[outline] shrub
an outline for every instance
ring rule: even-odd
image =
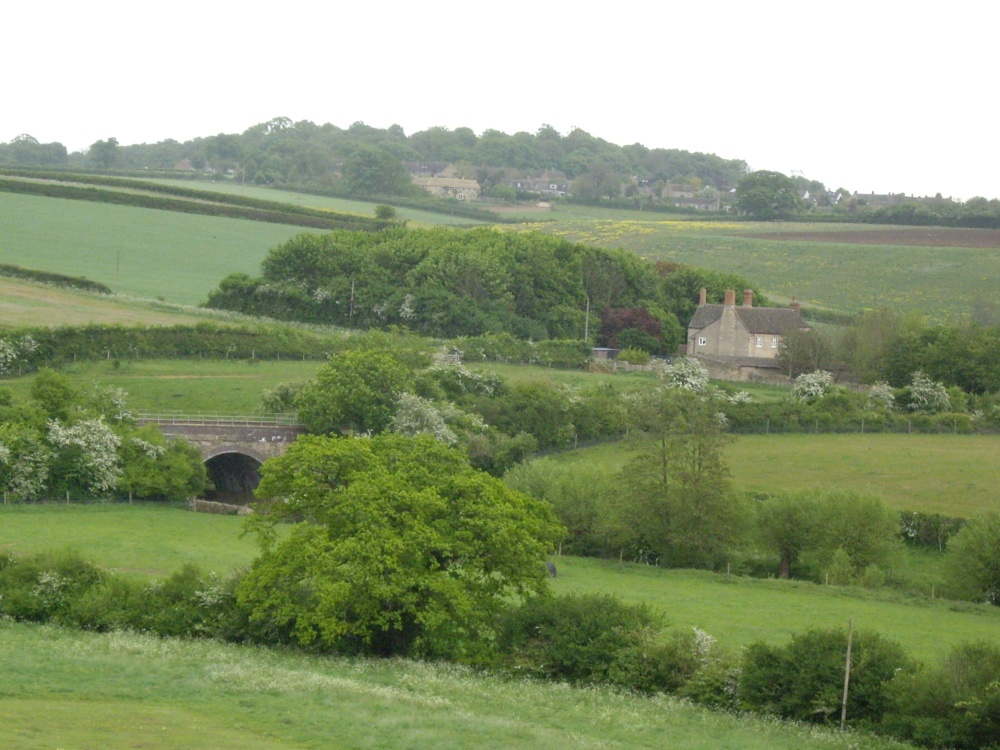
[[[813,630],[793,637],[791,643],[781,647],[757,642],[745,651],[739,686],[740,701],[744,707],[777,715],[782,718],[821,723],[833,722],[840,715],[847,646],[847,632],[840,630]],[[856,723],[872,724],[879,722],[889,707],[889,686],[899,670],[908,669],[909,663],[900,646],[875,632],[855,632],[852,647],[852,665],[847,717]]]
[[[1000,735],[1000,665],[1000,648],[993,643],[963,643],[953,649],[939,667],[924,669],[912,675],[903,675],[891,688],[892,709],[885,719],[882,729],[911,742],[930,747],[946,747],[967,750],[996,746]]]
[[[587,594],[553,597],[536,597],[504,613],[500,619],[498,640],[503,666],[517,673],[578,683],[606,683],[627,678],[635,673],[637,655],[650,645],[656,620],[650,608],[644,605],[629,605],[610,595]]]
[[[628,348],[620,351],[616,359],[634,365],[644,365],[649,363],[651,358],[650,354],[642,349]]]

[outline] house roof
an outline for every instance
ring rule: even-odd
[[[811,328],[795,310],[783,308],[772,308],[741,306],[734,306],[735,312],[748,331],[753,334],[770,334],[785,335],[794,330]],[[725,306],[720,304],[705,304],[697,309],[689,325],[693,329],[704,329],[721,318]]]

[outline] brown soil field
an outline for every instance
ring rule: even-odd
[[[898,229],[881,229],[840,231],[769,233],[740,234],[739,236],[751,239],[768,239],[780,241],[817,242],[848,244],[903,246],[942,247],[1000,249],[1000,230],[921,228],[902,228]]]

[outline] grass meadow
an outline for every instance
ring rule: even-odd
[[[702,710],[670,698],[646,698],[600,689],[584,689],[483,675],[453,666],[394,660],[375,661],[309,657],[299,654],[209,642],[164,640],[132,633],[95,634],[0,622],[0,746],[30,750],[61,748],[248,750],[426,748],[464,750],[471,748],[520,748],[540,750],[672,747],[681,750],[814,750],[902,748],[888,741]]]
[[[1000,510],[1000,437],[992,435],[857,434],[739,435],[726,450],[726,457],[735,486],[756,491],[798,491],[839,489],[877,494],[895,509],[967,517],[983,512]],[[630,444],[620,441],[552,455],[554,462],[570,466],[599,466],[613,473],[622,468],[632,455]]]
[[[128,393],[127,404],[134,412],[181,412],[191,414],[254,415],[263,413],[262,392],[282,382],[313,378],[322,363],[317,361],[280,360],[276,361],[189,359],[185,360],[126,360],[116,366],[113,361],[80,362],[64,366],[63,371],[81,388],[93,383],[122,388]],[[1,381],[17,398],[27,398],[35,375]]]

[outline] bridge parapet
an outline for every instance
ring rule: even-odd
[[[164,435],[183,438],[198,447],[206,461],[225,453],[236,453],[246,455],[260,462],[274,456],[283,454],[289,444],[306,431],[304,426],[289,417],[254,417],[210,415],[160,414],[139,414],[136,421],[142,424],[156,424]]]

